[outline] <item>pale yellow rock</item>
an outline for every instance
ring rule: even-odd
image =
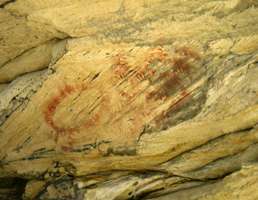
[[[9,84],[0,84],[0,92],[4,90],[8,85]]]
[[[0,48],[0,67],[7,62],[12,59],[20,55],[25,51],[43,43],[55,37],[59,37],[61,38],[65,36],[53,29],[44,29],[42,24],[40,29],[35,25],[34,27],[28,26],[27,21],[25,17],[17,17],[13,16],[8,12],[6,10],[0,9]]]
[[[57,45],[57,41],[52,41],[44,44],[31,49],[27,51],[21,55],[13,59],[6,64],[4,66],[0,67],[0,83],[8,82],[12,80],[16,77],[23,74],[39,70],[46,68],[50,64],[51,60],[53,57],[53,50]]]
[[[258,71],[257,67],[255,63],[257,62],[255,58],[252,58],[249,62],[242,66],[232,71],[225,76],[223,82],[218,82],[214,88],[210,89],[207,94],[206,107],[210,109],[203,109],[196,118],[196,120],[205,119],[209,118],[210,119],[217,119],[225,117],[236,113],[242,110],[246,107],[246,102],[252,102],[256,103],[257,97],[258,85],[256,81],[254,81],[258,79]],[[241,93],[244,89],[246,83],[249,87],[251,92],[247,95]],[[225,70],[225,66],[221,66],[220,71]],[[228,99],[224,101],[219,101],[222,99]],[[238,98],[231,98],[235,93],[234,97]],[[221,102],[218,104],[215,102]]]
[[[1,5],[8,2],[9,1],[11,0],[0,0],[0,5]]]
[[[176,149],[180,151],[181,148],[187,148],[188,145],[198,146],[199,142],[204,143],[206,142],[202,140],[209,140],[213,137],[217,137],[234,132],[237,130],[242,130],[257,123],[258,119],[258,105],[249,108],[231,117],[224,118],[223,120],[211,121],[205,121],[193,123],[188,123],[179,125],[171,129],[166,130],[160,135],[152,136],[148,135],[144,135],[141,139],[139,147],[139,153],[148,156],[158,154],[164,154],[168,153],[172,149],[173,149],[172,153],[176,153],[175,150]],[[166,143],[171,137],[171,141],[167,146]],[[151,142],[156,140],[159,142]],[[179,145],[183,143],[185,145]]]
[[[213,54],[224,55],[228,54],[230,50],[230,49],[233,45],[233,41],[230,39],[219,39],[221,40],[217,40],[210,43],[209,46]]]
[[[219,1],[213,2],[215,1],[208,2],[200,7],[196,11],[204,12],[205,11],[215,15],[222,16],[230,13],[237,9],[241,9],[241,10],[253,5],[257,5],[257,1],[253,0],[228,0],[226,1]]]
[[[44,9],[55,7],[62,7],[69,6],[76,3],[81,2],[86,0],[36,0],[38,1],[32,0],[16,0],[16,1],[5,6],[5,9],[12,13],[16,14],[14,15],[26,16],[34,12],[39,10]]]
[[[252,35],[254,36],[243,37],[238,40],[231,50],[234,53],[242,55],[245,54],[249,54],[255,52],[257,49],[258,51],[258,35]]]
[[[45,185],[46,185],[46,182],[45,181],[31,180],[33,181],[29,181],[26,185],[25,191],[23,197],[24,200],[30,200],[35,198],[38,194],[40,192],[43,190]]]
[[[78,37],[96,34],[99,30],[98,26],[102,23],[106,23],[104,22],[109,19],[109,23],[114,24],[114,28],[119,28],[123,26],[119,20],[119,11],[123,4],[120,0],[98,1],[84,1],[67,6],[61,8],[57,7],[46,9],[39,10],[29,15],[28,19],[29,21],[38,22],[45,24],[50,24],[58,30],[64,32],[73,37]],[[134,9],[141,10],[144,3],[144,1],[142,0],[134,3],[129,3],[129,12],[131,16]],[[85,12],[85,7],[87,7],[88,12]],[[107,24],[102,24],[105,26]],[[95,21],[99,22],[98,24]]]
[[[146,0],[133,1],[129,0],[17,0],[4,5],[0,12],[0,82],[11,81],[0,94],[0,177],[21,177],[32,181],[27,184],[27,198],[52,199],[127,199],[135,199],[157,197],[170,193],[169,199],[177,199],[177,191],[187,199],[237,199],[237,195],[243,199],[249,188],[249,184],[257,181],[256,164],[251,164],[250,170],[243,166],[251,162],[256,163],[258,150],[257,140],[258,104],[257,64],[258,2],[251,0],[227,0],[223,1],[199,0],[182,1]],[[186,191],[196,189],[201,196]],[[254,190],[252,197],[256,200],[256,194]],[[231,195],[226,191],[226,187],[230,189]],[[35,179],[43,180],[34,184]]]
[[[257,189],[258,183],[258,169],[257,164],[248,164],[244,166],[243,165],[242,169],[237,172],[231,174],[221,180],[214,183],[210,183],[205,185],[184,190],[159,197],[155,198],[146,198],[149,200],[208,200],[256,200],[258,197]]]
[[[162,169],[178,174],[182,174],[184,172],[194,170],[199,168],[204,165],[208,164],[213,161],[219,158],[222,158],[227,155],[234,155],[244,150],[249,146],[257,142],[258,140],[258,129],[250,132],[241,132],[223,137],[219,140],[197,149],[190,152],[184,154],[181,158],[176,160],[172,160],[162,165]],[[211,149],[212,150],[207,157],[207,152]]]
[[[186,14],[178,14],[179,10],[183,12],[189,9],[198,9],[206,0],[199,1],[183,2],[177,0],[163,4],[161,0],[157,0],[145,1],[141,0],[136,2],[115,0],[105,1],[81,1],[77,0],[72,2],[67,0],[62,5],[60,1],[51,1],[42,1],[38,4],[28,1],[25,2],[19,1],[17,3],[8,5],[7,9],[15,13],[22,12],[21,15],[28,15],[28,20],[30,24],[36,22],[38,23],[51,25],[56,29],[73,37],[92,36],[98,36],[105,39],[105,35],[114,35],[114,40],[121,40],[119,33],[127,29],[132,30],[132,37],[153,42],[154,41],[164,41],[175,38],[198,37],[202,37],[207,38],[206,34],[209,31],[214,32],[213,37],[220,34],[220,29],[226,31],[232,31],[232,27],[226,26],[215,17],[206,15],[197,17],[193,19],[194,15]],[[152,21],[158,16],[165,15],[166,12],[171,14],[177,21],[163,20]],[[176,7],[177,3],[183,3],[181,8]],[[146,28],[139,25],[143,22],[147,24]],[[146,30],[144,34],[142,34],[142,29]],[[88,13],[83,9],[87,7]],[[105,23],[108,19],[109,23]],[[189,19],[187,22],[184,20]]]
[[[256,165],[246,165],[248,166],[243,166],[243,169],[242,169],[238,172],[231,175],[231,176],[227,177],[220,183],[210,192],[210,194],[203,196],[205,197],[200,198],[200,200],[215,200],[219,199],[244,200],[253,200],[258,198],[258,193],[256,189],[258,186],[258,166]]]

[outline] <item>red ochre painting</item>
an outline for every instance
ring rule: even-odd
[[[171,53],[160,46],[148,50],[143,58],[134,63],[128,61],[128,54],[121,52],[114,54],[111,59],[112,64],[109,69],[100,73],[92,82],[70,83],[64,84],[48,101],[43,113],[45,121],[55,134],[55,141],[65,151],[72,151],[84,144],[91,143],[95,141],[109,141],[115,146],[123,145],[130,146],[135,144],[144,130],[146,122],[155,123],[165,118],[167,113],[174,109],[179,109],[183,104],[191,99],[191,92],[187,90],[187,82],[191,81],[194,70],[191,63],[197,62],[201,59],[199,54],[195,51],[188,47],[183,47],[177,48]],[[70,120],[65,121],[57,114],[62,106],[70,110]],[[70,104],[63,105],[64,101],[69,100],[69,98],[75,102],[69,109]],[[66,138],[63,142],[59,142],[62,138]]]

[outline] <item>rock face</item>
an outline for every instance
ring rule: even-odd
[[[0,198],[5,199],[45,199],[112,200],[134,199],[181,200],[258,199],[258,144],[258,2],[254,0],[233,0],[217,1],[209,0],[189,1],[140,0],[136,1],[122,0],[18,0],[14,1],[0,0],[0,183]]]

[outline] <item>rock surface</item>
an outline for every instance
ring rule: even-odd
[[[22,0],[10,1],[0,0],[0,180],[7,183],[0,186],[0,197],[16,199],[21,193],[24,199],[82,199],[87,200],[96,199],[175,199],[180,200],[257,199],[258,171],[257,165],[258,155],[258,2],[254,0],[231,0],[217,1],[213,0],[187,1],[141,0],[137,1],[121,0]],[[11,184],[18,179],[20,184]]]

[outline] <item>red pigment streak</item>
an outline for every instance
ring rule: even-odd
[[[146,95],[146,99],[148,100],[151,99],[158,100],[162,100],[166,98],[167,96],[167,95],[166,91],[162,88],[158,89],[160,90],[156,90],[151,92]]]
[[[149,67],[151,63],[158,61],[165,65],[169,65],[171,68],[167,71],[160,74],[157,80],[164,82],[154,91],[152,91],[146,95],[146,99],[148,99],[148,100],[153,98],[154,100],[163,99],[169,96],[171,92],[171,90],[173,90],[177,88],[177,86],[180,86],[180,90],[184,93],[184,86],[182,82],[181,78],[185,76],[185,75],[190,76],[191,74],[191,64],[189,63],[191,58],[195,60],[200,60],[200,55],[196,52],[190,48],[186,47],[181,47],[176,49],[176,53],[178,53],[179,54],[174,57],[169,57],[167,53],[162,47],[155,49],[150,53],[149,52],[149,57],[145,60],[144,65],[145,66]]]
[[[178,85],[181,86],[181,80],[175,72],[169,72],[168,76],[168,80],[164,82],[166,83],[163,84],[164,89],[167,90],[171,90],[169,89],[173,88]]]
[[[169,111],[178,109],[180,107],[184,104],[188,97],[190,97],[190,93],[189,93],[184,90],[182,91],[180,96],[182,97],[178,99],[172,106]]]
[[[135,75],[138,82],[139,82],[145,79],[145,77],[146,79],[148,75],[147,72],[148,69],[147,68],[143,68],[136,72],[136,75]]]
[[[117,54],[114,58],[113,63],[114,74],[119,78],[121,79],[125,78],[125,77],[127,74],[129,70],[129,66],[127,61],[125,57],[121,54]]]
[[[151,51],[147,59],[147,61],[152,62],[156,60],[161,61],[165,60],[167,58],[168,54],[163,48],[159,47]]]
[[[183,85],[181,84],[181,80],[178,76],[176,72],[166,71],[167,72],[163,72],[160,76],[159,79],[163,80],[165,79],[164,83],[158,88],[155,90],[147,94],[146,98],[149,99],[154,98],[154,100],[160,100],[165,98],[169,96],[169,94],[172,89],[176,89],[177,86],[179,86],[183,88]]]
[[[168,113],[172,111],[175,111],[181,107],[186,101],[188,97],[190,97],[191,94],[186,92],[187,91],[182,91],[180,96],[181,96],[178,100],[174,102],[168,110],[162,112],[155,120],[158,124],[159,123],[166,118]]]
[[[122,91],[118,93],[121,95],[121,96],[126,98],[129,99],[133,98],[133,95],[128,93],[129,92]]]
[[[188,96],[189,98],[191,94],[187,92],[184,88],[184,86],[181,79],[185,75],[181,76],[180,74],[184,74],[190,76],[191,74],[191,66],[189,62],[192,57],[195,60],[199,60],[200,58],[199,54],[195,52],[189,48],[185,47],[176,50],[180,54],[176,56],[178,57],[167,58],[165,54],[160,61],[164,64],[169,64],[171,67],[171,69],[165,72],[161,73],[159,77],[157,79],[161,81],[164,80],[162,84],[156,89],[147,94],[146,97],[147,100],[151,99],[158,100],[163,100],[170,96],[171,90],[176,89],[177,86],[180,86],[180,89],[181,93],[179,99],[174,102],[170,107],[168,110],[162,112],[155,120],[158,123],[162,120],[167,117],[167,114],[180,108],[188,101]]]
[[[60,127],[59,127],[54,123],[53,116],[55,112],[57,107],[62,101],[65,98],[73,92],[75,91],[74,87],[73,87],[69,85],[65,85],[63,89],[61,89],[58,95],[54,96],[48,104],[47,108],[44,113],[45,120],[55,131],[59,133],[63,133],[65,130],[64,128]],[[69,131],[73,131],[75,129],[70,128]]]
[[[96,123],[98,120],[99,122],[100,117],[98,113],[96,114],[91,118],[84,123],[84,127],[87,128],[91,127],[97,124]]]
[[[189,63],[188,62],[189,59],[186,57],[181,57],[177,58],[174,58],[173,62],[172,63],[176,71],[177,71],[181,73],[185,73],[190,74],[191,67]]]
[[[62,147],[64,151],[71,149],[72,141],[72,136],[75,132],[79,131],[81,127],[88,128],[91,126],[94,126],[99,119],[100,118],[98,114],[96,114],[81,125],[76,127],[66,127],[66,128],[58,126],[54,121],[53,117],[55,113],[57,108],[63,100],[73,93],[83,91],[89,88],[84,84],[82,82],[81,84],[77,84],[73,86],[71,85],[66,84],[62,89],[60,89],[58,94],[53,97],[52,97],[47,106],[45,111],[43,112],[46,123],[56,132],[56,140],[58,140],[58,137],[61,136],[68,134],[68,143],[69,147],[65,147],[65,146]]]
[[[181,85],[180,80],[177,76],[173,77],[172,77],[166,81],[160,86],[162,87],[160,87],[154,91],[151,92],[147,94],[146,98],[149,99],[153,98],[155,100],[162,100],[166,99],[169,95],[170,91],[176,87],[177,85]]]
[[[135,76],[136,82],[139,82],[147,78],[149,78],[156,74],[156,70],[151,68],[151,64],[155,63],[156,62],[161,62],[163,63],[166,59],[168,55],[161,47],[157,47],[159,48],[154,49],[147,55],[143,64],[143,67],[141,68],[137,71]]]
[[[58,126],[54,123],[53,116],[56,110],[59,105],[64,99],[70,95],[75,92],[79,92],[84,90],[88,88],[83,84],[78,84],[80,85],[73,86],[69,85],[65,85],[64,88],[59,91],[59,94],[53,97],[48,104],[47,108],[44,113],[44,116],[47,123],[57,132],[61,133],[67,131],[75,131],[79,129],[77,128],[63,128]]]
[[[168,55],[163,48],[159,47],[158,47],[149,52],[145,59],[144,64],[143,62],[143,67],[136,71],[132,70],[130,71],[134,71],[134,75],[129,79],[132,84],[136,84],[147,78],[149,78],[155,74],[156,72],[157,71],[151,68],[151,64],[155,62],[164,62],[166,59]],[[114,58],[113,63],[113,71],[116,77],[120,78],[121,79],[126,77],[130,70],[130,67],[125,57],[121,54],[117,54]]]
[[[66,152],[69,152],[73,150],[74,149],[70,146],[61,146],[61,149]]]
[[[179,47],[181,48],[177,48],[176,51],[178,53],[182,55],[182,56],[189,57],[194,59],[199,60],[201,59],[200,55],[195,51],[188,47]]]
[[[150,77],[156,74],[156,70],[152,69],[149,69],[147,73],[147,76]]]

